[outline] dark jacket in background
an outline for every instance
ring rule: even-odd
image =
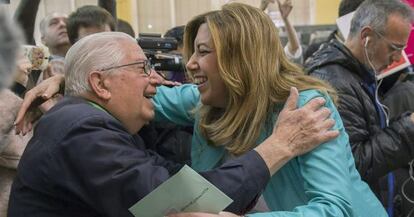
[[[138,134],[143,140],[145,144],[146,148],[155,151],[159,155],[168,160],[177,163],[191,165],[191,148],[192,134],[189,129],[172,123],[163,123],[162,125],[154,122],[152,122],[145,126],[140,130]]]
[[[401,81],[396,83],[386,94],[383,101],[386,106],[388,107],[390,114],[390,118],[393,119],[408,111],[410,112],[414,112],[414,81],[408,80],[404,80],[406,81]]]
[[[84,100],[77,98],[65,98],[55,106],[41,118],[19,164],[17,177],[13,183],[9,206],[9,217],[39,216],[44,217],[80,217],[109,216],[113,217],[132,216],[128,209],[134,204],[179,170],[182,165],[167,161],[152,151],[148,151],[139,136],[129,135],[120,122],[107,113],[94,107]],[[250,151],[246,155],[227,162],[214,171],[200,173],[235,201],[226,210],[238,213],[244,212],[263,190],[269,178],[269,172],[262,158],[254,151]]]
[[[318,41],[313,43],[308,46],[304,53],[303,57],[303,61],[306,62],[308,58],[310,58],[320,47],[323,43],[328,43],[330,40],[339,38],[338,34],[340,34],[338,31],[340,30],[335,30],[331,32],[327,38],[321,41]]]
[[[389,172],[399,168],[405,167],[410,160],[414,158],[414,125],[408,114],[403,115],[390,122],[389,127],[381,130],[380,119],[374,103],[374,97],[368,90],[366,84],[371,84],[375,82],[375,78],[371,72],[355,58],[347,48],[341,43],[336,40],[330,42],[322,45],[324,47],[318,50],[305,64],[306,70],[312,75],[328,82],[338,91],[339,97],[339,104],[338,109],[349,137],[357,168],[363,178],[378,195],[378,180]]]
[[[409,80],[414,77],[413,75],[409,75],[404,81],[400,81],[395,84],[386,94],[383,101],[384,105],[387,106],[389,111],[391,120],[392,120],[407,112],[414,112],[414,80]],[[410,212],[414,215],[411,211],[414,210],[414,203],[410,202],[406,197],[410,197],[412,201],[414,198],[414,181],[410,180],[409,173],[406,171],[410,169],[407,164],[407,167],[396,172],[397,184],[400,197],[397,200],[400,205],[401,209],[402,216],[406,217]],[[406,184],[403,186],[404,182]]]

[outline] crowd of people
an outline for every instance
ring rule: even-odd
[[[195,16],[186,25],[173,28],[164,35],[176,38],[179,45],[172,55],[182,55],[186,72],[165,77],[167,72],[156,71],[150,60],[135,38],[135,34],[127,23],[117,18],[115,1],[98,1],[98,5],[83,6],[68,15],[57,12],[47,15],[40,23],[41,40],[50,52],[50,62],[46,70],[33,70],[33,66],[20,51],[23,44],[33,44],[34,19],[40,0],[22,0],[12,20],[6,12],[0,10],[0,134],[0,217],[41,216],[133,216],[129,208],[146,196],[187,164],[232,199],[232,203],[221,213],[166,213],[172,217],[253,216],[299,216],[322,217],[346,216],[367,217],[414,217],[414,79],[409,67],[391,77],[378,79],[378,75],[388,66],[401,58],[408,41],[414,19],[413,7],[401,0],[341,0],[339,16],[354,11],[349,37],[344,37],[336,30],[323,42],[304,50],[288,18],[293,6],[291,0],[263,0],[258,7],[236,2],[225,4],[222,8]],[[288,37],[288,43],[284,47],[280,41],[279,30],[266,12],[267,5],[277,3]],[[20,23],[22,30],[14,23]]]

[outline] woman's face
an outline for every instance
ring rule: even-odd
[[[195,85],[198,85],[198,89],[201,95],[201,102],[205,105],[209,105],[214,107],[223,108],[226,106],[228,97],[228,91],[223,80],[220,75],[218,67],[217,55],[212,40],[210,32],[208,28],[207,24],[203,23],[199,28],[194,43],[194,52],[191,56],[186,66],[187,70],[193,75]]]

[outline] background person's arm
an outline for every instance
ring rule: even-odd
[[[15,12],[14,17],[17,23],[21,25],[27,44],[35,45],[34,34],[35,26],[35,22],[38,9],[40,2],[40,0],[21,0]]]

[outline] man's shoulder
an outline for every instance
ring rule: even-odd
[[[312,72],[311,76],[318,78],[327,82],[336,89],[339,90],[347,89],[353,87],[351,86],[359,85],[360,81],[356,75],[351,71],[347,68],[343,67],[342,65],[336,64],[332,64],[330,65],[326,65],[320,68],[316,69]]]
[[[66,135],[69,132],[78,127],[85,127],[94,125],[99,126],[107,128],[112,128],[116,129],[120,131],[125,131],[121,123],[114,118],[108,113],[93,106],[87,101],[81,99],[73,98],[64,98],[63,100],[53,107],[41,118],[36,127],[36,129],[44,134],[50,134],[48,135],[55,138]]]
[[[81,121],[85,121],[92,117],[99,117],[103,119],[111,119],[111,116],[106,112],[96,108],[86,100],[78,98],[69,97],[65,98],[51,109],[50,111],[45,114],[45,119],[51,119],[54,121],[65,122],[65,123]]]
[[[349,50],[341,43],[336,40],[332,40],[329,42],[323,44],[317,52],[310,58],[306,61],[304,66],[307,72],[311,75],[316,75],[317,78],[321,76],[329,78],[330,77],[336,77],[341,74],[353,71],[357,71],[361,70],[359,62],[355,58]],[[340,76],[346,76],[345,74]]]

